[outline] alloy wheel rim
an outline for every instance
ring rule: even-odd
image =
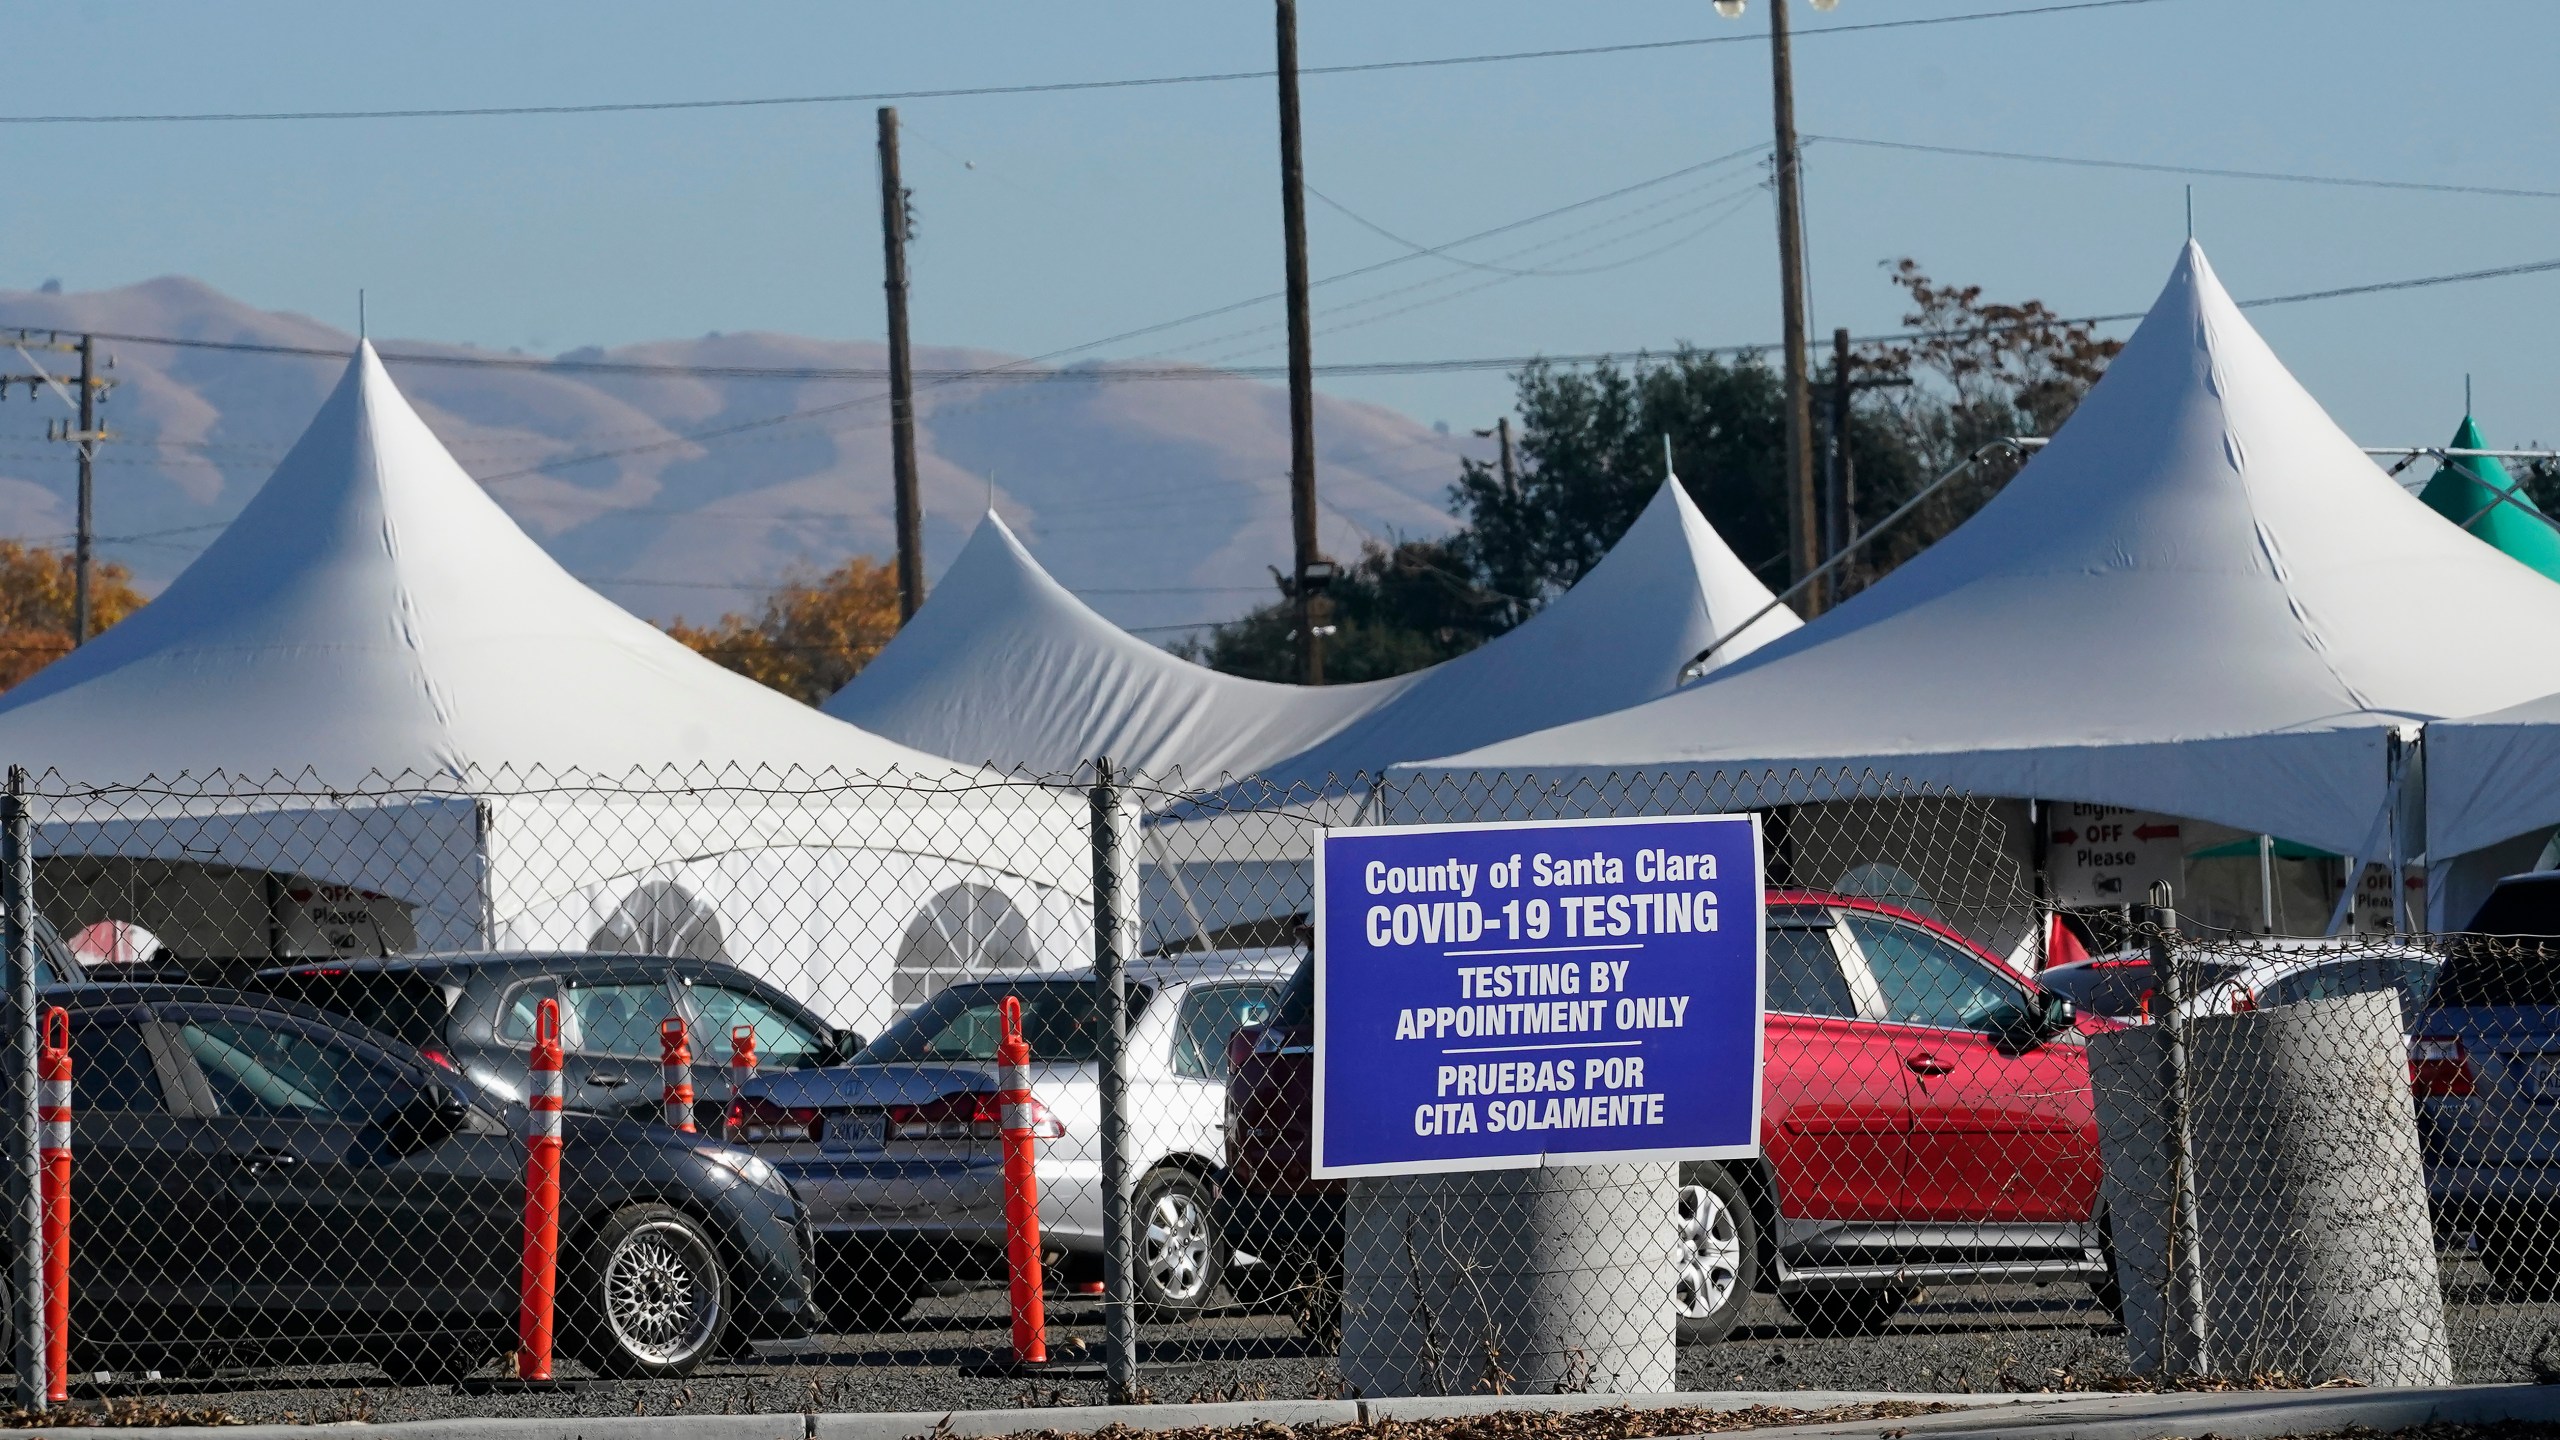
[[[1156,1197],[1145,1216],[1144,1265],[1157,1288],[1169,1300],[1192,1300],[1206,1289],[1210,1243],[1206,1213],[1196,1196],[1184,1190],[1170,1190]]]
[[[713,1259],[698,1235],[683,1225],[658,1220],[635,1229],[617,1245],[605,1265],[603,1310],[620,1346],[636,1358],[657,1365],[680,1363],[708,1344],[719,1315],[718,1281]]]
[[[1674,1296],[1675,1312],[1684,1319],[1710,1318],[1730,1302],[1740,1282],[1742,1255],[1741,1239],[1734,1215],[1722,1197],[1706,1186],[1681,1186],[1678,1191],[1674,1220],[1676,1242]]]

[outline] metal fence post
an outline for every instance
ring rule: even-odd
[[[8,769],[6,795],[0,798],[0,910],[5,910],[5,968],[0,970],[0,1092],[7,1104],[5,1165],[0,1167],[0,1205],[6,1205],[9,1247],[9,1358],[14,1402],[23,1410],[42,1411],[47,1407],[42,1363],[44,1354],[37,1074],[38,1024],[32,859],[26,771],[15,764]]]
[[[2197,1199],[2192,1113],[2189,1102],[2186,1021],[2181,1009],[2193,991],[2175,939],[2177,922],[2172,888],[2162,881],[2151,886],[2149,898],[2153,931],[2150,948],[2155,990],[2161,999],[2160,1021],[2165,1069],[2162,1119],[2167,1143],[2171,1217],[2163,1309],[2162,1356],[2164,1373],[2209,1374],[2208,1333]]]
[[[1132,1403],[1139,1389],[1133,1239],[1130,1210],[1132,1196],[1126,1055],[1128,1013],[1125,967],[1134,933],[1131,914],[1135,896],[1127,871],[1135,856],[1122,795],[1110,760],[1095,761],[1095,779],[1090,791],[1096,971],[1103,985],[1105,1010],[1100,1059],[1100,1139],[1103,1195],[1104,1336],[1103,1365],[1112,1402]]]

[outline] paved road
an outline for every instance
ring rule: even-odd
[[[1099,1380],[1065,1379],[1044,1383],[960,1375],[962,1364],[1006,1342],[1001,1291],[986,1290],[926,1301],[899,1331],[829,1337],[762,1348],[753,1363],[714,1365],[684,1383],[615,1383],[568,1394],[473,1396],[446,1390],[396,1390],[360,1367],[257,1372],[134,1388],[182,1404],[221,1404],[246,1420],[368,1419],[379,1422],[461,1415],[589,1415],[766,1413],[809,1410],[928,1410],[1100,1402]],[[1883,1335],[1864,1339],[1812,1340],[1771,1300],[1761,1297],[1734,1338],[1720,1345],[1683,1347],[1677,1372],[1680,1389],[1813,1389],[1931,1391],[2077,1388],[2126,1369],[2122,1335],[2076,1285],[1934,1291],[1904,1311]],[[1145,1384],[1159,1402],[1336,1397],[1333,1359],[1280,1317],[1235,1313],[1144,1331]],[[2459,1381],[2533,1380],[2533,1353],[2560,1326],[2560,1306],[2497,1304],[2484,1288],[2457,1275],[2448,1299]],[[1101,1339],[1097,1311],[1088,1303],[1067,1303],[1052,1313],[1052,1355],[1071,1360]]]

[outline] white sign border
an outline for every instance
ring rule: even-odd
[[[1766,1030],[1766,886],[1763,814],[1756,811],[1739,813],[1327,827],[1315,844],[1310,913],[1312,942],[1314,1040],[1312,1049],[1310,1179],[1321,1180],[1550,1168],[1658,1161],[1758,1159],[1765,1090]],[[1754,917],[1755,1011],[1750,1130],[1752,1141],[1741,1145],[1602,1151],[1544,1152],[1534,1155],[1338,1165],[1325,1164],[1326,1064],[1326,858],[1329,838],[1337,834],[1378,833],[1404,835],[1588,828],[1598,826],[1675,825],[1746,820],[1751,831],[1751,901]]]

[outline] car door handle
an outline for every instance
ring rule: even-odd
[[[1941,1076],[1952,1072],[1955,1066],[1924,1052],[1907,1056],[1904,1062],[1907,1068],[1916,1074],[1924,1076]]]
[[[302,1165],[301,1157],[291,1151],[270,1147],[260,1147],[251,1151],[233,1157],[236,1164],[251,1176],[259,1176],[274,1172],[290,1171]]]
[[[585,1078],[585,1083],[596,1086],[609,1087],[621,1086],[627,1082],[627,1075],[622,1072],[612,1072],[596,1071],[588,1074]]]

